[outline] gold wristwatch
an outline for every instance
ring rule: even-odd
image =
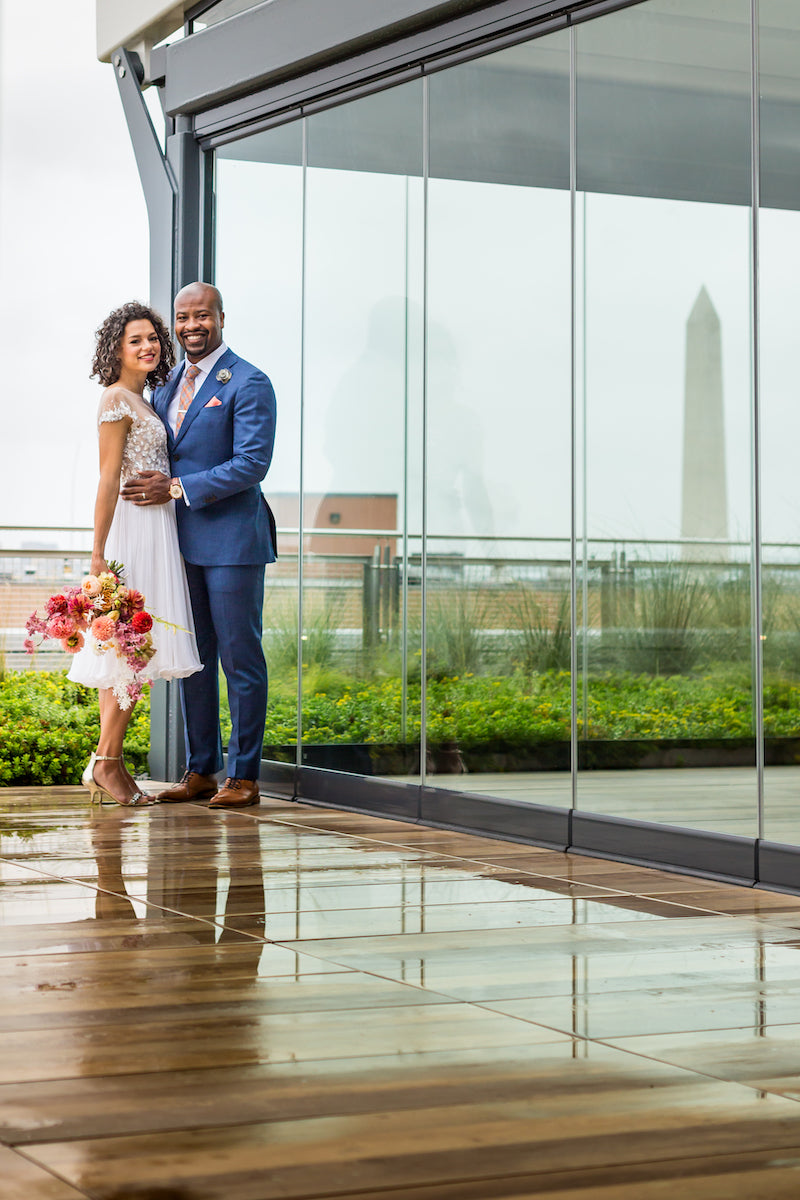
[[[176,500],[181,499],[184,494],[180,481],[176,478],[170,480],[169,493],[170,497]]]

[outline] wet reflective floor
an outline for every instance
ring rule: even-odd
[[[800,898],[267,798],[245,813],[210,812],[201,805],[91,811],[79,789],[0,790],[0,1197],[4,1200],[250,1200],[390,1197],[394,1200],[589,1199],[800,1197]]]

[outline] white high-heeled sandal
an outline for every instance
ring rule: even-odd
[[[93,783],[93,770],[97,758],[96,751],[93,751],[81,777],[81,782],[87,790],[91,790]]]
[[[94,779],[94,766],[97,761],[119,761],[122,756],[111,756],[101,755],[94,753],[82,779],[89,791],[91,804],[114,804],[124,807],[144,807],[153,805],[153,798],[137,790],[128,800],[119,800],[111,793]]]

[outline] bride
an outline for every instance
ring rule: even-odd
[[[132,301],[111,313],[98,330],[92,373],[104,387],[98,414],[100,477],[94,515],[94,539],[90,571],[95,576],[108,569],[108,558],[124,565],[124,586],[143,592],[148,611],[157,619],[151,632],[156,651],[141,676],[145,679],[184,677],[203,669],[198,656],[183,563],[178,546],[174,503],[141,506],[118,502],[120,486],[144,469],[170,473],[165,428],[144,397],[144,389],[164,383],[175,358],[168,330],[159,315],[147,306]],[[73,681],[99,689],[100,739],[82,778],[93,799],[131,806],[148,805],[152,800],[139,791],[123,760],[123,741],[134,708],[121,709],[114,693],[125,667],[113,651],[99,652],[90,632],[82,649],[75,655],[68,677]]]

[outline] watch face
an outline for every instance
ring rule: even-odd
[[[180,484],[176,483],[171,485],[169,489],[169,493],[172,498],[177,499],[182,496],[182,489]]]

